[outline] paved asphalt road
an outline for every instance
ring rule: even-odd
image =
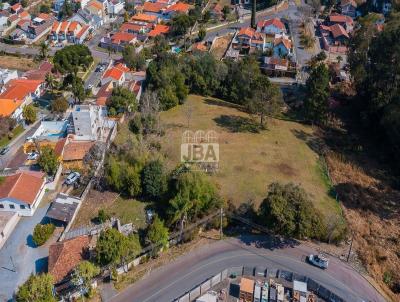
[[[255,248],[253,238],[247,237],[243,239],[230,239],[209,244],[189,253],[175,261],[152,272],[148,275],[112,298],[111,302],[167,302],[173,300],[224,269],[235,266],[242,266],[283,269],[307,276],[312,278],[336,294],[349,301],[385,301],[365,279],[346,264],[335,258],[331,258],[329,268],[324,271],[304,262],[304,256],[315,252],[306,246],[300,245],[293,247],[288,246],[275,249],[265,248]]]

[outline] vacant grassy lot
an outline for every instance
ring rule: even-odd
[[[13,138],[15,138],[21,134],[24,130],[23,126],[21,125],[19,125],[16,127],[11,131],[13,135]],[[0,147],[3,147],[7,145],[11,141],[8,136],[8,134],[0,139]]]
[[[100,192],[95,190],[91,190],[87,198],[83,204],[74,223],[74,228],[85,226],[95,221],[99,210],[102,209],[108,214],[116,218],[120,218],[122,223],[128,223],[132,222],[137,228],[141,228],[145,226],[145,207],[149,204],[147,203],[138,201],[134,199],[126,199],[113,192]]]
[[[16,69],[21,71],[25,71],[33,69],[37,67],[37,63],[32,60],[32,59],[25,57],[19,57],[13,56],[1,55],[0,58],[0,68]]]
[[[293,182],[301,185],[312,196],[316,206],[326,214],[337,213],[340,209],[335,200],[328,195],[330,187],[327,181],[317,153],[313,151],[316,143],[311,127],[293,122],[273,119],[269,122],[268,130],[257,132],[257,126],[247,113],[232,105],[215,99],[204,98],[199,96],[189,96],[188,101],[182,106],[177,107],[161,114],[161,119],[167,133],[162,139],[162,152],[166,155],[169,168],[174,168],[180,161],[180,146],[182,133],[188,128],[187,108],[192,108],[192,114],[189,125],[189,130],[215,130],[218,134],[220,149],[220,167],[218,172],[211,177],[215,180],[225,198],[234,202],[236,205],[252,201],[257,205],[261,202],[266,193],[268,184],[275,181],[279,181],[284,183]]]

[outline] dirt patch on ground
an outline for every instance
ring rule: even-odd
[[[25,71],[30,70],[35,68],[39,65],[31,59],[30,58],[2,55],[0,57],[0,68],[14,69],[22,71]]]
[[[278,163],[280,164],[276,164],[272,165],[272,167],[275,171],[276,170],[285,175],[293,177],[297,175],[297,171],[293,168],[287,164],[285,163]]]
[[[388,183],[388,179],[382,178],[382,171],[377,163],[371,159],[346,157],[336,152],[330,152],[326,157],[333,183],[340,199],[343,203],[344,214],[347,219],[351,232],[354,236],[354,249],[369,273],[384,290],[391,300],[400,302],[400,192],[392,189]]]
[[[234,35],[230,34],[216,39],[212,47],[211,52],[217,59],[222,59],[226,51],[233,36]]]

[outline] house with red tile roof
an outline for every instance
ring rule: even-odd
[[[84,235],[52,244],[49,248],[48,267],[48,272],[53,276],[55,280],[55,284],[59,283],[68,277],[69,277],[75,267],[83,260],[88,258],[89,254],[89,249],[91,240],[89,236]]]
[[[329,19],[327,23],[326,21],[326,25],[333,25],[337,24],[341,25],[349,34],[353,29],[354,25],[354,23],[353,19],[349,16],[338,14],[332,14],[328,17]]]
[[[170,27],[166,25],[158,24],[156,24],[152,30],[148,33],[148,37],[153,38],[160,35],[165,35],[169,33]]]
[[[336,23],[336,24],[329,26],[321,24],[319,28],[322,38],[322,43],[324,50],[334,53],[343,54],[347,53],[347,42],[349,39],[349,35],[347,32],[340,24]]]
[[[137,24],[135,23],[126,22],[122,24],[119,30],[121,32],[125,32],[135,34],[144,34],[146,31],[147,27],[144,25]]]
[[[270,19],[259,21],[257,24],[257,32],[261,32],[266,34],[271,35],[286,33],[286,28],[283,22],[278,18],[272,18],[274,19]]]
[[[111,49],[122,52],[127,45],[134,45],[137,41],[137,35],[129,32],[124,32],[120,31],[115,33],[108,36],[104,37],[100,40],[100,45],[102,48]]]
[[[0,183],[0,211],[7,211],[16,212],[21,216],[32,216],[37,208],[45,192],[45,174],[41,172],[25,171],[20,171],[14,174],[6,176],[4,178]]]
[[[256,30],[250,27],[243,27],[234,38],[232,42],[232,44],[233,48],[238,50],[245,51],[250,51],[251,48],[259,49],[263,51],[264,51],[266,47],[266,43],[265,34],[257,32],[256,31]]]
[[[273,43],[273,50],[274,56],[279,57],[286,57],[292,53],[292,42],[289,37],[283,34],[282,35],[278,34],[276,34]]]
[[[105,71],[101,80],[101,85],[105,85],[106,83],[113,82],[114,85],[119,85],[119,86],[123,85],[126,79],[126,73],[130,70],[125,66],[121,64],[120,66],[119,64],[111,67]]]
[[[150,24],[156,24],[159,22],[159,18],[157,16],[143,13],[139,13],[131,17],[131,22],[136,24],[143,25]]]
[[[188,14],[190,9],[192,8],[192,6],[186,3],[180,2],[178,2],[166,8],[163,14],[165,18],[170,19],[174,17],[175,15],[180,14]]]
[[[159,18],[161,18],[163,13],[167,7],[168,5],[167,3],[155,2],[145,2],[141,8],[139,12],[144,13],[149,15],[153,15]]]
[[[19,3],[16,3],[10,7],[10,12],[16,14],[23,10],[23,9],[22,5],[18,2]]]
[[[52,26],[51,33],[50,31],[49,39],[54,42],[65,42],[77,44],[82,44],[89,33],[91,28],[89,25],[85,25],[77,21],[65,21],[61,22],[55,21]]]
[[[44,92],[45,82],[41,80],[35,80],[24,78],[13,79],[13,80],[9,81],[5,87],[5,91],[1,94],[0,93],[0,98],[6,98],[16,100],[20,100],[24,102],[24,105],[27,105],[31,103],[33,99],[40,97]]]
[[[22,113],[22,100],[13,99],[7,98],[1,98],[0,96],[0,116],[6,117],[10,117],[14,119],[18,122],[22,121],[23,120]]]

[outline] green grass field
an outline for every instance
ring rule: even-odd
[[[224,197],[237,205],[253,201],[255,205],[259,204],[266,194],[268,184],[277,181],[284,183],[293,182],[302,186],[312,198],[317,208],[326,214],[339,213],[340,208],[336,201],[329,195],[330,186],[326,179],[325,171],[317,153],[313,151],[315,140],[311,127],[299,123],[274,119],[269,121],[268,129],[257,133],[257,122],[239,108],[219,100],[190,95],[186,103],[161,114],[161,120],[165,128],[166,135],[162,139],[162,151],[167,158],[167,164],[170,169],[174,168],[180,161],[180,147],[182,133],[186,130],[215,130],[218,134],[220,161],[219,171],[214,175],[210,176],[216,183]],[[193,112],[188,129],[187,108],[191,107]]]

